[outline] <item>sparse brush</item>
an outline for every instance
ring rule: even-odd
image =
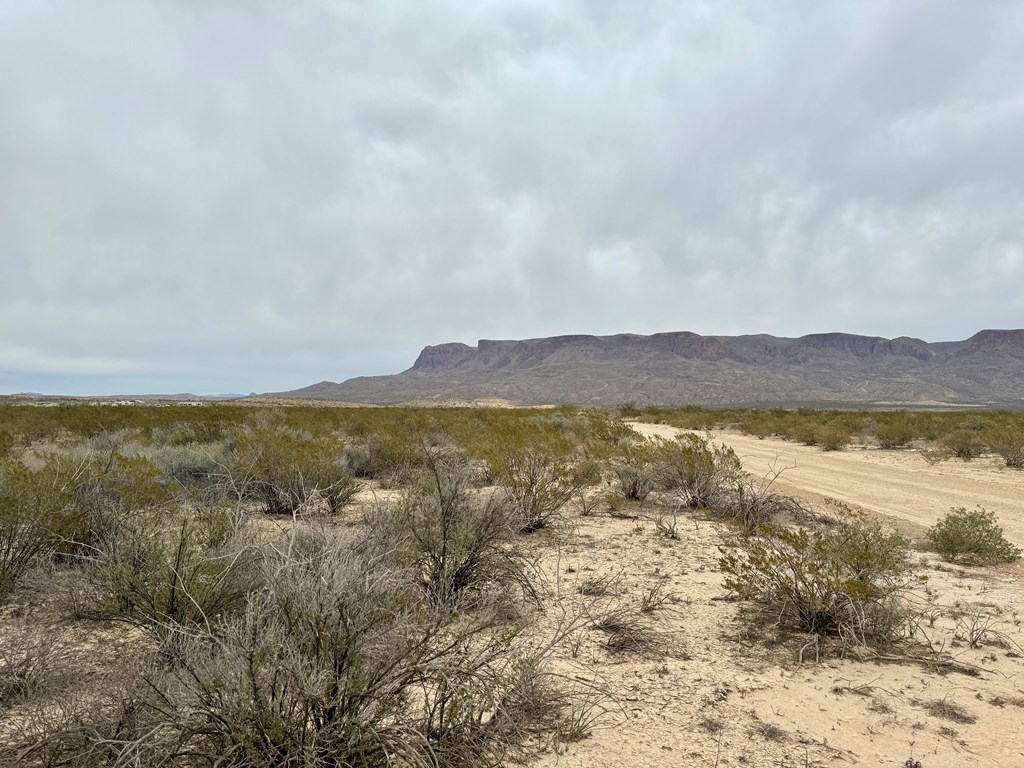
[[[75,674],[71,657],[76,652],[62,645],[59,638],[60,632],[45,628],[25,625],[7,630],[0,641],[0,710],[15,704],[27,702],[60,686],[62,682]]]
[[[827,531],[792,530],[767,527],[758,529],[757,535],[741,541],[741,551],[726,553],[720,560],[720,568],[726,575],[725,587],[741,597],[763,603],[784,627],[818,635],[835,635],[852,644],[889,643],[906,633],[910,612],[901,599],[914,583],[906,556],[906,540],[897,534],[887,534],[877,526],[845,523]]]
[[[641,613],[649,614],[653,613],[668,604],[675,602],[675,596],[664,591],[664,582],[659,582],[647,590],[642,594],[640,609]]]
[[[319,503],[329,514],[338,514],[343,506],[351,500],[361,487],[345,467],[343,460],[343,443],[338,439],[325,436],[315,437],[284,427],[260,425],[245,432],[235,442],[235,455],[229,468],[229,483],[241,497],[259,501],[267,514],[294,515]]]
[[[785,730],[778,726],[767,722],[759,722],[753,729],[754,733],[770,741],[781,742],[786,740],[788,736]]]
[[[655,530],[659,536],[673,540],[678,540],[680,537],[678,530],[678,514],[674,511],[667,513],[659,513],[654,519]]]
[[[607,613],[594,623],[594,627],[607,635],[606,646],[609,650],[615,653],[636,653],[641,654],[651,651],[656,643],[656,634],[638,617],[627,609],[617,609]]]
[[[781,472],[776,472],[759,480],[737,480],[728,489],[723,491],[713,512],[739,525],[748,531],[752,531],[759,526],[772,525],[785,516],[798,521],[809,519],[813,514],[798,500],[783,494],[775,493],[770,490],[772,484]]]
[[[910,421],[905,418],[893,418],[878,426],[876,433],[880,446],[885,449],[893,449],[905,447],[916,437],[914,429]]]
[[[602,597],[616,592],[621,575],[621,573],[609,573],[600,576],[590,577],[581,580],[577,588],[578,593],[585,596],[594,597]]]
[[[117,536],[99,550],[90,576],[97,601],[95,608],[101,615],[117,617],[165,636],[170,625],[206,625],[216,617],[225,616],[241,607],[248,592],[260,586],[258,566],[260,552],[244,533],[237,533],[227,510],[213,508],[179,516],[139,516],[127,522]]]
[[[611,696],[605,691],[592,686],[579,691],[567,692],[567,711],[558,725],[555,735],[556,742],[565,743],[573,743],[588,738],[600,721],[610,713]]]
[[[951,702],[945,699],[937,699],[924,703],[924,708],[930,715],[962,724],[972,724],[976,722],[978,718],[961,705],[954,702]]]
[[[818,428],[817,439],[817,444],[820,445],[823,451],[838,451],[843,449],[848,446],[851,441],[851,435],[848,429],[840,424],[827,424]]]
[[[981,435],[976,429],[958,429],[943,436],[939,443],[956,457],[965,461],[969,461],[982,455],[986,447]]]
[[[1006,423],[1001,422],[989,427],[982,435],[984,441],[993,452],[1003,457],[1007,467],[1019,469],[1024,467],[1024,425],[1007,420]]]
[[[465,457],[455,449],[427,450],[421,460],[423,468],[416,481],[397,502],[380,504],[367,512],[368,537],[373,547],[384,557],[415,574],[417,583],[434,604],[457,608],[482,600],[486,593],[496,594],[511,588],[531,597],[535,594],[528,575],[529,561],[514,547],[512,515],[505,499],[497,494],[479,494],[473,488],[473,472]]]
[[[133,698],[123,698],[124,724],[113,734],[97,715],[40,739],[33,754],[52,759],[49,765],[162,765],[303,766],[460,765],[496,766],[524,760],[563,719],[564,701],[542,669],[548,649],[517,644],[518,629],[495,623],[490,616],[430,609],[406,573],[337,539],[324,538],[314,550],[283,546],[263,561],[264,581],[273,587],[249,593],[243,610],[207,626],[169,624],[166,645],[175,648],[174,663],[153,668]]]
[[[679,433],[673,441],[658,439],[654,440],[653,457],[659,489],[675,494],[680,504],[685,507],[696,508],[713,507],[718,503],[724,491],[740,476],[741,464],[733,449],[723,445],[714,445],[709,438],[690,433]]]
[[[946,560],[968,564],[987,565],[1014,561],[1020,558],[1022,551],[1005,539],[995,514],[980,507],[974,510],[968,510],[963,507],[954,507],[928,531],[928,538],[935,550]]]

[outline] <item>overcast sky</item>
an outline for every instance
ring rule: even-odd
[[[0,0],[0,392],[263,392],[408,368],[424,344],[579,333],[691,331],[707,334],[847,332],[956,341],[981,329],[1024,327],[1024,3],[971,0],[780,2],[392,0]]]

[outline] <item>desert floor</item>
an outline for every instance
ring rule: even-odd
[[[928,552],[914,552],[918,574],[929,577],[914,596],[922,618],[914,639],[898,650],[879,652],[884,658],[838,658],[834,649],[817,660],[806,636],[782,636],[754,627],[752,606],[726,599],[717,558],[738,536],[731,526],[688,513],[678,518],[678,540],[659,535],[654,521],[668,510],[649,503],[618,518],[601,509],[587,516],[566,515],[562,524],[536,543],[550,608],[545,615],[551,630],[559,619],[581,615],[600,617],[618,609],[643,631],[640,650],[614,650],[608,633],[584,625],[560,645],[557,668],[564,681],[582,690],[593,689],[592,708],[578,713],[582,723],[603,711],[586,739],[566,742],[543,756],[537,765],[575,767],[710,766],[1024,766],[1024,602],[1019,565],[982,569],[951,566]],[[931,465],[917,451],[888,451],[856,447],[834,454],[773,439],[758,440],[729,432],[714,438],[734,447],[749,472],[760,477],[782,470],[772,489],[801,497],[826,514],[875,516],[920,541],[926,528],[953,506],[983,506],[998,513],[1009,539],[1024,546],[1024,475],[987,459]],[[639,423],[641,433],[672,436],[674,428]],[[651,612],[641,609],[644,595],[665,600]]]

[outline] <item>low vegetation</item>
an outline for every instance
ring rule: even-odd
[[[904,635],[911,614],[900,601],[913,584],[907,554],[908,541],[898,534],[885,532],[877,526],[853,522],[844,522],[818,530],[792,529],[769,526],[758,529],[754,536],[741,540],[739,546],[723,554],[719,565],[726,577],[724,586],[738,597],[760,604],[781,628],[823,636],[836,636],[849,645],[888,644]]]
[[[946,560],[967,564],[988,565],[1015,561],[1021,557],[1021,550],[1006,540],[994,513],[979,507],[973,510],[961,507],[953,508],[928,531],[928,539],[935,550]]]
[[[771,480],[747,477],[735,452],[704,430],[737,425],[749,434],[782,436],[836,451],[860,441],[894,449],[925,440],[955,455],[959,440],[1020,467],[1021,427],[1016,414],[891,414],[769,410],[651,409],[631,403],[621,413],[690,428],[673,439],[643,440],[612,410],[551,409],[197,408],[3,408],[0,436],[0,763],[30,766],[162,765],[167,767],[498,766],[525,761],[544,750],[586,737],[607,698],[604,691],[551,670],[556,651],[659,661],[658,676],[671,674],[663,658],[683,643],[661,626],[687,600],[656,567],[630,595],[611,570],[578,577],[572,586],[542,581],[537,552],[553,552],[584,515],[629,518],[627,536],[653,549],[680,552],[696,526],[709,526],[719,537],[725,589],[781,632],[804,634],[847,650],[891,646],[914,631],[908,596],[919,585],[904,537],[865,522],[824,521],[796,500],[773,491]],[[939,555],[959,563],[1000,563],[1020,557],[988,511],[954,509],[928,533]],[[120,644],[116,660],[105,652],[114,637]]]

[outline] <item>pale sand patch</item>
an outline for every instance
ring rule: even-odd
[[[905,766],[911,757],[925,768],[1024,765],[1024,635],[1021,624],[1024,607],[1017,568],[964,569],[947,565],[931,554],[916,555],[918,571],[930,579],[918,596],[924,615],[919,641],[980,670],[977,677],[941,672],[923,665],[828,659],[797,664],[802,638],[791,638],[784,647],[769,647],[746,631],[749,606],[726,600],[718,565],[719,549],[735,539],[735,531],[722,523],[688,516],[679,520],[680,541],[658,537],[652,520],[655,510],[648,504],[634,521],[601,514],[579,518],[566,509],[566,524],[553,533],[556,542],[537,540],[535,553],[547,578],[546,603],[599,614],[616,606],[637,611],[644,592],[658,583],[679,601],[647,617],[660,638],[656,649],[644,655],[610,653],[604,634],[592,628],[579,632],[575,659],[571,642],[560,645],[557,666],[570,680],[592,679],[614,694],[609,711],[588,739],[564,745],[537,761],[541,767],[604,768],[751,766]],[[791,467],[780,479],[776,490],[798,493],[813,502],[827,496],[928,526],[951,506],[982,503],[999,514],[1012,539],[1024,544],[1019,502],[1024,476],[985,461],[931,466],[911,452],[854,450],[834,455],[776,440],[758,440],[724,432],[719,439],[734,446],[750,471],[764,475],[772,462]],[[610,596],[595,599],[577,593],[582,582],[608,574],[616,579]],[[935,701],[958,704],[977,720],[973,723],[953,722],[927,709]],[[972,614],[975,629],[986,628],[976,648],[967,643]],[[647,424],[641,431],[672,436],[676,429]],[[540,626],[553,625],[558,611],[548,606]]]
[[[972,508],[978,505],[996,513],[1008,539],[1024,548],[1024,471],[1006,468],[1001,459],[989,456],[966,462],[955,459],[930,465],[917,450],[887,450],[854,446],[843,451],[825,452],[819,448],[801,445],[775,438],[758,439],[732,430],[715,433],[714,441],[731,446],[740,458],[745,470],[761,478],[774,470],[783,470],[773,487],[776,491],[800,497],[819,505],[827,499],[834,499],[882,516],[904,520],[922,527],[931,526],[954,506]],[[670,438],[681,430],[666,425],[634,423],[634,429],[648,437],[655,435]]]

